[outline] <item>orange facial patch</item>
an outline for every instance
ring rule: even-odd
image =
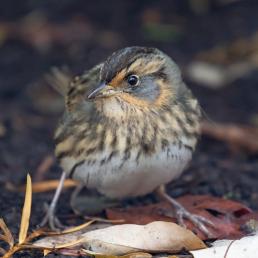
[[[164,105],[167,105],[172,94],[173,94],[167,85],[166,85],[160,80],[156,82],[158,83],[160,89],[160,93],[157,99],[152,102],[138,98],[127,93],[121,93],[120,96],[123,100],[132,105],[133,105],[144,108],[145,107],[160,107]]]
[[[126,69],[124,69],[122,70],[116,74],[114,78],[113,78],[109,84],[111,86],[115,87],[119,87],[124,79],[126,75]]]
[[[148,101],[144,100],[141,99],[131,95],[127,93],[122,93],[121,95],[120,93],[120,97],[126,102],[137,107],[137,106],[140,107],[149,107],[149,103],[150,104]]]

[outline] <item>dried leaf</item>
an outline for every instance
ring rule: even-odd
[[[213,197],[206,195],[187,195],[177,199],[187,210],[193,214],[199,215],[212,221],[216,226],[216,228],[209,228],[214,237],[221,239],[227,237],[234,238],[243,236],[245,233],[241,227],[245,222],[255,217],[251,215],[254,214],[249,208],[242,204],[234,201]],[[125,223],[144,224],[159,220],[172,222],[176,222],[176,220],[173,207],[168,202],[162,202],[140,207],[122,208],[114,208],[106,210],[107,217],[114,220],[123,219]],[[197,227],[187,220],[184,221],[188,229],[195,232],[202,240],[208,239]]]
[[[162,211],[166,210],[165,211],[172,209],[171,205],[166,202],[160,202],[160,203],[137,207],[123,208],[110,208],[106,210],[106,215],[108,219],[113,220],[123,220],[123,223],[138,224],[142,225],[150,223],[154,221],[161,221],[176,222],[176,219],[175,219],[171,217],[167,216],[165,212]],[[138,215],[141,214],[141,216]]]
[[[94,220],[90,220],[92,221],[89,221],[81,225],[74,227],[68,229],[61,232],[60,234],[67,234],[75,232],[80,231],[83,229],[84,229],[90,225],[94,222],[96,221]]]
[[[10,249],[4,254],[3,258],[12,258],[13,254],[14,254],[23,248],[20,247],[22,246],[16,245],[14,246]]]
[[[42,192],[51,191],[56,189],[59,183],[59,180],[46,180],[48,181],[44,181],[33,184],[33,192],[38,193]],[[78,185],[78,182],[75,181],[70,179],[66,179],[64,183],[63,189],[68,188],[74,187]]]
[[[190,250],[205,248],[205,244],[195,235],[190,231],[183,228],[173,223],[158,221],[143,226],[141,225],[128,224],[118,225],[108,227],[87,232],[83,234],[78,234],[78,232],[59,236],[47,237],[35,242],[33,245],[38,248],[52,250],[73,248],[78,251],[82,245],[86,249],[85,252],[93,254],[110,255],[124,255],[129,253],[146,252],[176,252],[183,249]]]
[[[192,232],[173,223],[161,221],[157,221],[144,225],[139,225],[129,224],[117,225],[84,233],[85,241],[84,247],[95,252],[108,254],[121,255],[126,253],[129,251],[166,252],[176,252],[183,249],[190,250],[205,248],[205,244],[195,235]]]
[[[11,249],[13,247],[14,243],[14,239],[11,232],[10,231],[6,225],[3,219],[1,217],[0,220],[0,228],[4,233],[2,240],[7,242]]]
[[[31,241],[36,238],[40,237],[41,236],[45,236],[51,234],[53,233],[52,232],[45,231],[43,228],[40,228],[34,231],[30,234],[28,235],[26,239],[26,243],[30,242]],[[58,234],[55,232],[54,231],[53,234]]]
[[[59,180],[47,180],[45,181],[33,183],[32,188],[33,193],[40,193],[50,191],[52,191],[56,189],[59,183]],[[6,188],[11,191],[25,191],[25,187],[24,186],[18,187],[14,185],[9,182],[6,183]],[[78,185],[78,182],[75,181],[71,179],[66,179],[64,183],[63,189],[68,188],[74,187]]]
[[[80,244],[82,238],[80,237],[82,233],[81,231],[87,227],[94,222],[93,220],[87,222],[83,224],[63,231],[59,233],[55,232],[44,232],[44,235],[48,236],[36,242],[32,245],[37,248],[43,248],[45,252],[53,250],[72,247],[72,246]]]
[[[29,225],[29,221],[31,212],[32,194],[32,191],[31,178],[29,174],[27,174],[27,183],[26,188],[25,199],[22,214],[21,222],[20,226],[19,239],[19,244],[21,244],[24,242],[26,238]]]

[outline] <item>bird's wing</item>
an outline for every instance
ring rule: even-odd
[[[48,84],[55,90],[60,94],[65,97],[67,93],[71,80],[72,82],[73,77],[72,72],[66,67],[59,68],[57,67],[53,67],[49,73],[45,75],[45,78]]]
[[[99,84],[100,76],[100,72],[103,65],[102,63],[83,73],[82,75],[74,77],[69,86],[68,89],[66,96],[66,105],[67,111],[72,111],[83,101],[87,100],[87,97],[95,87]]]
[[[81,101],[86,99],[86,97],[96,86],[99,83],[100,71],[103,65],[102,63],[97,65],[91,69],[82,73],[81,75],[74,77],[71,72],[67,69],[63,68],[53,68],[50,74],[47,75],[46,78],[49,84],[56,90],[65,98],[66,108],[69,112],[73,110]]]

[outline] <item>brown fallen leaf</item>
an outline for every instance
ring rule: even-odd
[[[241,150],[246,151],[252,154],[258,153],[258,128],[245,125],[227,124],[216,123],[202,122],[201,128],[202,132],[202,134],[216,139],[228,143],[231,149],[236,150]]]
[[[204,196],[199,195],[193,196],[188,195],[183,197],[178,198],[178,201],[188,210],[192,213],[203,216],[213,222],[216,226],[216,231],[213,227],[209,229],[216,239],[217,238],[221,239],[227,237],[235,238],[244,235],[244,233],[241,229],[241,225],[245,222],[239,219],[252,213],[250,209],[243,205],[237,202],[204,195]],[[111,208],[106,210],[107,217],[114,220],[123,219],[125,223],[143,224],[158,220],[177,222],[176,221],[173,208],[168,202],[160,202],[160,203],[137,207],[125,208],[127,209],[119,208]],[[203,240],[208,238],[202,234],[203,233],[190,222],[186,220],[185,221],[187,228],[197,233],[198,236]]]

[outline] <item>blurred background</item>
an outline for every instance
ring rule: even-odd
[[[143,0],[105,1],[61,0],[28,0],[18,1],[10,0],[1,2],[0,7],[0,184],[0,217],[4,217],[8,225],[12,226],[15,233],[20,219],[20,211],[23,201],[23,193],[13,191],[9,185],[21,185],[25,183],[26,173],[31,173],[34,182],[59,177],[61,172],[54,159],[53,133],[63,110],[63,100],[43,79],[53,66],[68,66],[75,75],[102,61],[115,50],[128,46],[136,45],[157,47],[173,58],[180,66],[186,82],[200,101],[206,122],[203,128],[203,135],[192,163],[181,179],[171,185],[171,195],[176,196],[187,194],[206,194],[239,200],[254,209],[258,209],[258,71],[258,0]],[[36,225],[42,218],[42,205],[44,201],[50,201],[53,192],[33,194],[34,204],[32,214],[32,224]],[[69,210],[69,205],[62,200],[59,209]],[[69,194],[64,194],[64,199],[69,198]]]

